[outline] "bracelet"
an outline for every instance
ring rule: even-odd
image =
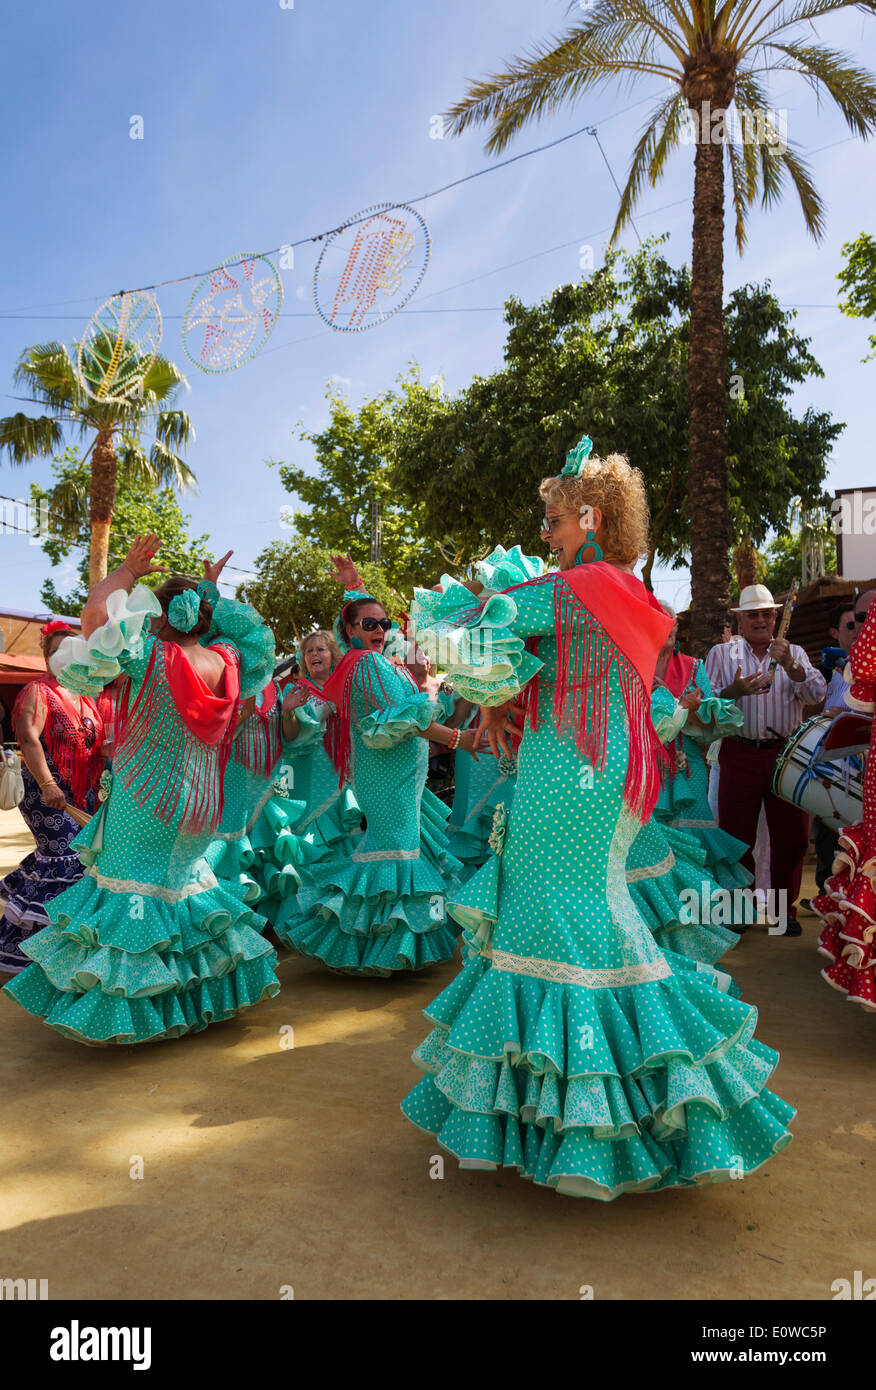
[[[41,789],[47,786],[55,784],[55,777],[51,777],[47,779],[38,783],[39,788]]]
[[[457,728],[452,731],[450,741],[448,745],[449,751],[454,751],[458,746],[461,741],[462,735],[461,730]]]

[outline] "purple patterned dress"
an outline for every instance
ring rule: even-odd
[[[66,810],[47,807],[35,779],[22,761],[24,796],[18,808],[36,841],[36,847],[20,864],[0,881],[0,897],[5,898],[5,909],[0,920],[0,972],[16,974],[32,963],[20,950],[21,942],[50,922],[44,905],[82,877],[84,866],[70,844],[81,828]],[[71,787],[59,772],[42,734],[41,741],[49,770],[71,804],[76,804]],[[83,743],[88,752],[92,751],[99,734],[95,721],[83,713]],[[94,791],[88,790],[82,808],[90,813],[95,810]]]

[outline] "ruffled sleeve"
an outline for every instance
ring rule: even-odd
[[[704,663],[700,659],[696,668],[694,682],[704,696],[696,713],[698,722],[690,724],[685,730],[686,734],[707,745],[722,738],[736,734],[743,724],[744,718],[743,713],[735,701],[714,696]]]
[[[507,594],[495,594],[480,603],[463,584],[445,577],[443,593],[422,589],[416,590],[411,612],[419,643],[428,657],[451,676],[456,693],[470,702],[486,706],[497,705],[515,697],[544,664],[525,650],[524,639],[513,630],[518,619],[518,603]],[[545,607],[545,633],[554,631],[551,592],[550,607]]]
[[[299,731],[297,737],[291,741],[283,739],[282,744],[284,757],[294,758],[308,756],[322,743],[326,720],[333,710],[333,706],[328,702],[318,702],[312,699],[296,710]]]
[[[688,710],[680,705],[671,692],[664,686],[656,686],[652,692],[651,699],[651,715],[655,730],[662,744],[666,745],[673,742],[687,722]]]
[[[217,587],[212,581],[204,580],[198,586],[198,594],[213,605],[213,618],[209,632],[200,639],[203,646],[223,643],[234,647],[240,655],[240,688],[242,698],[260,694],[270,677],[276,660],[274,636],[255,608],[247,604],[221,596]]]
[[[425,732],[433,721],[432,701],[427,692],[420,692],[409,679],[380,654],[370,653],[358,662],[355,670],[351,706],[354,721],[365,745],[374,748],[388,748],[402,740],[414,736],[418,731]]]
[[[497,546],[490,555],[475,565],[475,576],[484,586],[486,594],[499,592],[530,580],[541,577],[546,571],[545,561],[539,556],[526,556],[518,545],[507,551],[503,546]]]
[[[97,696],[108,683],[123,673],[129,676],[134,684],[139,684],[145,675],[156,639],[149,634],[148,625],[150,619],[162,613],[161,605],[149,586],[137,584],[129,595],[124,589],[114,590],[106,600],[107,620],[86,638],[78,636],[64,638],[49,661],[52,672],[65,687],[81,695]]]

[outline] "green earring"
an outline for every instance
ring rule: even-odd
[[[581,564],[602,561],[603,557],[603,552],[601,546],[596,542],[594,530],[588,530],[585,535],[585,544],[577,550],[575,557],[575,565],[577,566]],[[590,550],[591,548],[594,552],[588,561],[582,558],[585,551]]]

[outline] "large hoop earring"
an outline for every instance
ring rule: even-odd
[[[585,535],[585,543],[577,551],[575,557],[575,566],[582,564],[602,561],[603,557],[603,552],[601,546],[596,542],[594,530],[588,530]],[[587,560],[583,559],[584,552],[591,549],[595,553]]]

